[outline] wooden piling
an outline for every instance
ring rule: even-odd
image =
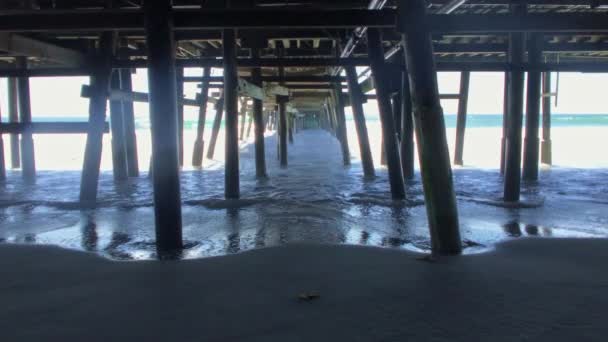
[[[27,128],[21,135],[20,146],[21,151],[22,173],[23,178],[28,181],[34,181],[36,172],[35,163],[34,144],[32,134]],[[31,108],[30,89],[29,78],[25,76],[17,78],[18,99],[20,122],[23,123],[31,123]],[[27,68],[27,57],[17,57],[17,63],[20,68]]]
[[[287,121],[288,123],[288,140],[290,144],[293,144],[294,142],[294,119],[293,115],[289,114],[288,115]]]
[[[139,177],[139,171],[136,129],[134,115],[134,106],[132,101],[123,101],[122,104],[123,118],[125,138],[125,145],[128,176],[131,177]],[[123,91],[132,92],[132,75],[130,69],[120,69],[120,86]]]
[[[238,100],[238,78],[236,54],[236,35],[234,30],[227,29],[223,31],[223,56],[224,78],[224,108],[226,113],[225,118],[225,197],[228,199],[236,199],[240,198],[239,161]],[[246,101],[242,104],[246,108]]]
[[[181,101],[177,101],[178,132],[179,154],[179,165],[183,167],[184,156],[183,158],[184,150],[184,106]],[[179,100],[183,99],[184,95],[184,67],[176,67],[176,87],[177,99]]]
[[[538,180],[539,164],[539,133],[541,89],[541,72],[533,67],[540,67],[542,56],[541,45],[543,41],[541,34],[536,33],[529,36],[528,45],[528,62],[533,68],[528,71],[527,84],[526,117],[526,126],[525,130],[526,134],[524,141],[523,164],[522,179],[530,181]]]
[[[170,252],[181,250],[183,246],[182,235],[181,200],[179,173],[179,156],[177,102],[177,92],[173,32],[170,0],[145,0],[143,4],[145,33],[147,46],[149,94],[150,111],[152,135],[153,167],[153,177],[156,241],[156,245],[159,255]]]
[[[505,152],[505,165],[504,198],[505,201],[518,201],[520,197],[521,169],[521,146],[523,113],[524,91],[524,72],[521,66],[523,65],[525,53],[525,46],[524,33],[517,32],[509,34],[509,49],[508,60],[514,69],[510,71],[509,98],[509,115],[507,119],[507,136]],[[522,14],[526,12],[526,4],[518,4],[516,5],[511,5],[513,12]]]
[[[353,117],[357,134],[362,166],[365,177],[375,177],[375,171],[370,146],[363,106],[363,95],[358,79],[355,67],[353,66],[346,66],[345,69],[347,80]]]
[[[459,227],[458,216],[443,114],[440,102],[431,36],[426,15],[426,4],[424,0],[409,0],[399,2],[399,28],[403,34],[407,68],[410,75],[412,97],[422,179],[431,238],[431,245],[434,253],[445,254],[458,254],[462,251]]]
[[[203,67],[203,79],[201,87],[200,100],[200,104],[198,116],[197,130],[197,134],[195,140],[193,151],[192,162],[192,166],[197,167],[202,167],[204,146],[204,133],[206,121],[206,117],[207,105],[209,97],[208,93],[209,91],[209,81],[208,79],[211,75],[211,67]]]
[[[122,101],[118,100],[110,100],[110,118],[111,140],[112,154],[113,176],[116,181],[121,181],[128,178],[126,155],[126,151],[125,136]],[[120,89],[120,75],[118,70],[113,70],[111,78],[111,89]]]
[[[212,129],[211,135],[207,152],[207,158],[212,160],[214,156],[214,152],[221,124],[224,108],[224,96],[222,95],[218,100],[215,105],[216,113],[213,124]]]
[[[110,83],[111,71],[110,63],[113,56],[113,48],[115,40],[115,35],[111,32],[105,32],[101,34],[99,46],[94,62],[94,71],[90,79],[90,88],[91,94],[89,102],[89,122],[90,128],[86,141],[83,168],[81,176],[80,199],[81,206],[89,208],[95,206],[97,193],[102,151],[103,130],[105,123],[105,117],[107,105],[107,95]]]
[[[541,153],[541,162],[544,164],[551,165],[552,163],[551,129],[551,72],[544,72],[543,75],[543,86],[542,109],[542,130]]]
[[[337,127],[337,132],[338,140],[340,141],[343,159],[343,163],[345,166],[350,165],[350,152],[348,142],[348,137],[345,117],[344,106],[344,100],[342,96],[342,88],[340,83],[334,83],[333,95],[335,106],[336,111]]]
[[[18,101],[18,97],[17,82],[16,78],[8,78],[8,114],[10,123],[19,123]],[[20,161],[20,157],[19,134],[10,134],[11,158],[11,168],[15,169],[20,167],[21,163]]]
[[[456,135],[454,159],[454,165],[463,165],[463,154],[465,134],[469,91],[470,75],[470,71],[462,71],[460,77],[460,84],[458,108],[456,128]]]
[[[264,134],[265,128],[263,120],[263,100],[253,98],[252,116],[254,120],[255,124],[254,130],[255,148],[256,174],[256,178],[266,178],[267,176],[265,156],[265,147]],[[253,68],[251,72],[252,79],[252,83],[258,86],[262,87],[261,74],[261,68]],[[259,58],[259,48],[252,48],[252,58],[257,59]]]
[[[503,101],[503,109],[502,132],[500,156],[500,173],[504,176],[505,164],[506,161],[505,156],[506,144],[508,127],[509,109],[510,98],[509,94],[510,82],[510,73],[505,71],[504,76]]]
[[[401,132],[400,128],[402,124],[401,122],[402,118],[402,96],[400,92],[397,92],[392,94],[391,98],[393,118],[396,132],[395,133],[399,143],[401,136]]]
[[[405,193],[404,182],[401,167],[393,117],[389,91],[386,82],[386,69],[380,31],[376,28],[369,28],[367,32],[368,46],[368,52],[371,62],[371,68],[375,86],[381,122],[383,138],[383,144],[386,155],[391,193],[393,199],[405,199]]]
[[[415,159],[414,146],[414,126],[412,114],[412,104],[410,90],[409,74],[408,74],[407,70],[402,73],[401,87],[402,97],[402,103],[401,136],[400,147],[401,165],[404,179],[409,180],[414,178],[414,163]]]

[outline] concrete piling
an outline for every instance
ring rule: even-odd
[[[21,134],[20,147],[21,151],[22,173],[23,178],[27,181],[34,181],[36,173],[35,162],[34,145],[32,133],[27,129]],[[20,122],[23,123],[31,123],[32,120],[31,113],[30,85],[28,76],[23,76],[17,78],[18,99]],[[17,60],[18,67],[25,69],[27,66],[27,57],[18,57]]]
[[[89,102],[89,119],[90,129],[87,135],[83,167],[81,176],[80,199],[81,206],[86,207],[94,207],[96,202],[102,152],[103,129],[105,122],[107,103],[107,95],[110,83],[111,71],[110,63],[113,55],[113,48],[115,41],[114,33],[108,32],[101,33],[100,43],[94,63],[94,72],[90,78],[90,84],[91,94]]]
[[[184,151],[184,106],[182,102],[177,100],[178,133],[179,153],[179,165],[183,167],[184,155],[183,157]],[[176,67],[176,85],[177,99],[179,100],[183,99],[184,95],[184,67]]]
[[[253,98],[252,116],[255,123],[254,127],[255,149],[256,173],[256,178],[266,178],[267,176],[265,156],[265,145],[264,136],[265,126],[263,120],[263,100]],[[258,86],[262,87],[261,74],[261,68],[254,68],[252,71],[252,83]],[[252,57],[255,59],[259,58],[259,48],[252,48]]]
[[[8,78],[8,84],[7,82],[8,92],[8,115],[10,123],[19,123],[18,101],[18,97],[17,82],[16,78]],[[15,169],[21,166],[19,139],[19,134],[10,134],[11,160],[11,168]]]
[[[110,118],[111,140],[112,154],[113,176],[116,181],[121,181],[128,178],[126,154],[126,149],[124,123],[124,119],[122,101],[118,100],[110,100]],[[120,89],[120,74],[118,70],[113,70],[111,77],[111,89]]]
[[[524,141],[523,164],[522,179],[530,181],[538,180],[539,168],[539,133],[541,90],[541,73],[538,69],[528,71],[527,86],[526,115],[525,131],[526,135]],[[529,36],[528,45],[528,63],[535,67],[540,66],[542,57],[541,44],[542,44],[542,34],[533,34]]]
[[[206,121],[206,117],[207,105],[209,98],[208,91],[209,93],[209,81],[208,79],[211,75],[211,68],[206,66],[203,70],[203,79],[201,87],[200,99],[200,104],[198,116],[197,129],[197,134],[195,140],[193,151],[192,162],[192,166],[197,167],[202,167],[203,156],[204,146],[204,133]]]
[[[357,76],[356,70],[354,66],[347,66],[345,69],[347,79],[353,117],[357,134],[363,171],[365,177],[375,177],[375,171],[371,152],[367,127],[364,114],[363,103],[363,95]]]
[[[341,84],[335,83],[334,85],[333,94],[337,124],[336,128],[338,140],[340,141],[343,159],[343,163],[345,166],[350,165],[350,154],[348,142],[348,138],[346,124],[344,109],[344,101],[342,95]]]
[[[383,144],[386,155],[392,199],[405,199],[405,190],[396,136],[389,91],[386,82],[386,68],[384,60],[384,54],[381,42],[381,35],[379,30],[375,28],[369,28],[367,32],[368,46],[368,53],[370,58],[372,74],[376,91],[382,128],[383,140]]]
[[[454,159],[454,165],[463,165],[463,155],[467,113],[469,89],[470,77],[470,71],[462,71],[460,77],[460,84],[458,108],[456,128],[456,135]]]
[[[423,187],[431,238],[431,245],[434,253],[445,254],[460,254],[462,249],[459,228],[458,216],[443,114],[440,102],[431,36],[426,17],[426,4],[424,0],[409,0],[399,2],[398,27],[403,35],[407,68],[409,72],[411,83],[411,95],[413,104]]]
[[[544,164],[551,165],[552,163],[551,131],[551,72],[544,72],[543,75],[543,84],[542,111],[542,130],[541,153],[541,162]]]
[[[400,151],[402,172],[403,172],[404,179],[409,180],[414,178],[414,155],[415,157],[414,148],[414,126],[412,114],[412,104],[410,90],[409,73],[406,71],[402,73],[401,87],[402,97],[402,107],[401,132]]]
[[[128,176],[131,177],[139,177],[139,171],[136,130],[134,115],[134,106],[132,101],[122,101],[123,120],[124,126],[126,155]],[[132,92],[132,75],[130,69],[120,69],[120,86],[123,91]]]
[[[221,124],[224,108],[224,96],[222,95],[218,100],[215,106],[216,114],[214,120],[210,139],[206,157],[209,159],[213,159],[214,155],[215,148]]]
[[[182,235],[181,201],[179,171],[178,119],[177,110],[177,94],[174,43],[170,0],[145,0],[143,5],[145,33],[147,45],[149,96],[152,137],[153,165],[154,210],[155,214],[156,245],[159,255],[181,250],[183,246]]]
[[[523,113],[524,91],[524,72],[521,66],[523,65],[525,53],[525,46],[524,33],[510,33],[509,38],[509,50],[508,59],[514,69],[510,72],[509,95],[509,115],[507,119],[507,136],[505,152],[505,163],[504,200],[512,202],[520,200],[521,166],[521,146]],[[526,4],[512,5],[512,10],[516,13],[526,13]]]
[[[228,199],[238,199],[240,196],[239,161],[238,102],[238,79],[236,53],[236,34],[234,30],[225,29],[222,36],[223,42],[224,92],[225,126],[225,197]],[[242,106],[247,106],[245,101]]]

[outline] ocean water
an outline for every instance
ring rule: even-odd
[[[349,142],[352,158],[352,166],[343,167],[339,145],[333,135],[321,130],[305,130],[296,134],[294,144],[289,146],[289,168],[278,168],[275,132],[266,132],[266,157],[270,179],[260,181],[255,179],[252,138],[241,141],[241,200],[223,200],[223,133],[219,138],[214,160],[206,159],[202,171],[185,166],[181,178],[185,248],[183,258],[216,256],[290,243],[352,244],[425,251],[430,247],[424,203],[419,175],[407,184],[407,200],[391,201],[385,167],[379,166],[380,144],[379,121],[370,116],[368,123],[372,151],[377,171],[376,179],[366,181],[362,175],[356,136],[352,120],[348,121]],[[608,143],[608,115],[553,115],[554,167],[542,166],[539,182],[524,183],[522,189],[525,207],[505,207],[501,203],[503,181],[498,171],[502,116],[470,115],[467,122],[464,157],[466,166],[453,168],[465,254],[490,251],[497,242],[526,237],[605,237],[608,233],[608,157],[603,149]],[[35,184],[22,182],[19,170],[9,170],[8,180],[0,185],[0,242],[48,244],[96,253],[117,260],[155,259],[152,189],[146,170],[149,164],[150,138],[146,121],[138,120],[138,145],[142,177],[119,183],[113,181],[111,171],[110,136],[105,136],[98,208],[84,211],[77,208],[80,174],[85,135],[57,136],[35,135],[36,159],[40,170]],[[191,121],[187,120],[185,134],[185,161],[189,164],[195,132]],[[446,114],[448,144],[453,152],[455,117]],[[210,129],[206,129],[205,141],[209,139]],[[11,159],[6,146],[6,161]]]

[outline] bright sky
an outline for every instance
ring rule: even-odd
[[[66,77],[46,78],[31,78],[32,111],[34,120],[38,117],[61,116],[69,116],[86,117],[88,110],[88,100],[80,97],[80,89],[83,84],[88,84],[88,77]],[[608,94],[605,90],[608,86],[608,74],[560,73],[558,106],[553,108],[553,112],[557,114],[608,114]],[[503,102],[503,73],[472,73],[471,77],[469,101],[469,114],[502,114]],[[440,92],[445,93],[457,93],[459,85],[459,73],[439,73]],[[3,121],[7,120],[7,85],[6,79],[0,79],[0,105]],[[145,70],[140,69],[134,77],[134,90],[139,91],[147,91],[147,76]],[[456,112],[457,100],[446,100],[442,102],[445,113],[452,114]],[[195,83],[187,83],[185,89],[186,97],[194,98],[197,88]],[[366,105],[366,114],[373,116],[377,111],[375,101],[369,101]],[[141,115],[147,114],[147,104],[136,104],[136,114]],[[201,69],[194,68],[186,71],[186,75],[201,75]],[[186,117],[195,116],[195,109],[186,107]],[[557,74],[553,73],[553,91],[556,86]],[[214,74],[221,74],[221,70],[215,70]]]

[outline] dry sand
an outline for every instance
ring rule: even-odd
[[[605,341],[608,331],[605,314],[608,307],[608,239],[525,239],[499,245],[492,253],[439,259],[433,262],[419,260],[421,255],[390,249],[321,245],[290,245],[253,251],[231,256],[185,261],[112,262],[94,255],[44,246],[0,245],[0,328],[4,341],[383,341]],[[318,293],[320,297],[311,301],[297,300],[301,293]]]

